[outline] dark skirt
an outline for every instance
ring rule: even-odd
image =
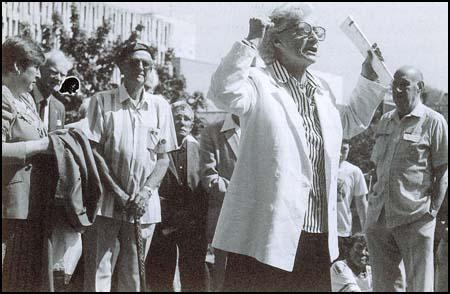
[[[40,291],[43,277],[42,273],[43,265],[43,229],[40,221],[21,220],[7,219],[3,219],[2,224],[2,247],[4,247],[5,253],[2,265],[3,274],[2,281],[2,291],[29,292]]]

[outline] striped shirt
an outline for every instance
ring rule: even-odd
[[[135,194],[142,190],[147,180],[155,167],[158,153],[165,153],[177,149],[176,137],[171,109],[169,104],[163,97],[149,94],[144,91],[141,101],[137,104],[127,93],[126,88],[122,85],[117,89],[101,92],[91,98],[87,117],[88,129],[84,131],[89,139],[99,144],[102,154],[119,186],[129,195]],[[125,213],[115,207],[115,198],[113,194],[106,191],[99,215],[124,220],[128,220]],[[161,218],[159,198],[154,194],[149,200],[147,211],[141,219],[142,224],[159,222]]]
[[[327,232],[327,208],[326,179],[324,155],[324,143],[322,135],[321,127],[314,99],[315,91],[318,86],[312,74],[307,71],[304,83],[298,81],[288,73],[287,69],[276,60],[272,65],[273,72],[276,79],[287,88],[297,106],[300,115],[305,129],[305,134],[309,151],[309,156],[313,169],[313,179],[312,188],[309,195],[307,208],[304,221],[303,230],[312,233],[323,233]]]

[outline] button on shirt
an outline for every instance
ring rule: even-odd
[[[87,135],[90,140],[99,143],[100,149],[118,185],[129,195],[135,194],[142,190],[147,180],[153,171],[157,160],[157,153],[166,153],[177,148],[176,137],[170,105],[163,97],[143,92],[143,98],[138,102],[132,100],[123,85],[116,89],[102,92],[91,98],[88,115],[88,126]],[[115,198],[113,194],[106,192],[99,215],[123,220],[127,220],[126,214],[120,209],[115,208]],[[141,219],[141,224],[153,223],[161,221],[159,195],[154,195],[150,198],[146,213]]]
[[[387,227],[393,227],[414,222],[429,211],[431,202],[431,187],[434,168],[448,163],[448,126],[443,116],[424,105],[419,103],[411,113],[400,120],[396,109],[383,116],[379,124],[376,134],[376,142],[372,155],[372,161],[376,163],[378,182],[374,187],[375,194],[383,197]]]
[[[277,60],[272,64],[272,70],[277,81],[287,89],[296,104],[303,123],[309,152],[309,156],[313,169],[313,184],[309,195],[303,230],[312,233],[323,233],[327,232],[327,206],[326,183],[324,152],[324,143],[322,135],[321,127],[314,99],[314,96],[317,85],[312,74],[307,71],[304,83],[298,81],[292,76],[288,72]]]

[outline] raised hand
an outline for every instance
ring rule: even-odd
[[[375,42],[372,46],[372,50],[368,50],[368,55],[364,62],[363,61],[361,75],[367,79],[372,80],[370,81],[375,81],[379,78],[377,74],[374,70],[372,64],[373,57],[373,53],[371,52],[374,52],[381,61],[384,61],[381,51],[376,43]]]
[[[269,21],[262,18],[256,17],[254,17],[249,19],[249,31],[248,35],[246,39],[250,41],[256,45],[260,45],[259,44],[264,37],[264,36],[266,32],[269,27],[273,26],[273,24]]]

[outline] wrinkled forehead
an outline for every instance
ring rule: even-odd
[[[420,71],[412,67],[403,67],[395,72],[394,77],[394,81],[398,82],[402,81],[415,82],[422,81],[423,77]]]
[[[61,73],[62,74],[66,75],[69,70],[71,69],[72,65],[68,61],[63,58],[49,58],[45,63],[43,66],[48,69],[52,71]]]
[[[143,50],[139,50],[131,53],[128,58],[133,59],[145,60],[146,61],[151,62],[153,61],[149,52]]]
[[[173,116],[183,116],[188,117],[192,119],[194,118],[194,113],[191,108],[180,106],[179,107],[175,107],[172,112],[173,112]]]

